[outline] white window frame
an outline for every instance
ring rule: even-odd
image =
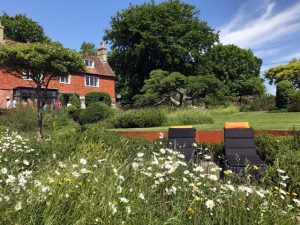
[[[23,72],[22,79],[28,81],[32,81],[32,78],[29,76],[31,76],[31,72],[28,73],[30,74],[25,74],[27,73]]]
[[[85,66],[89,68],[94,68],[94,60],[86,59],[84,61]],[[90,63],[86,63],[86,61],[89,62],[91,62],[92,65],[90,65],[92,66],[86,65]]]
[[[90,87],[99,87],[99,82],[100,84],[99,79],[99,77],[95,76],[86,75],[85,74],[84,79],[85,86]],[[87,84],[87,78],[92,79],[90,78],[96,79],[96,85],[90,85],[90,81],[89,79],[89,84]]]
[[[69,74],[68,76],[64,76],[59,78],[59,82],[63,84],[71,84],[71,75]],[[66,82],[62,81],[62,78],[66,78],[64,77],[68,77],[68,82]]]

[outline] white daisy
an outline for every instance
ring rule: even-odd
[[[283,174],[287,172],[281,169],[277,169],[278,174],[279,173],[282,173]]]
[[[8,171],[7,168],[6,169],[5,167],[1,169],[1,173],[3,174],[7,174]]]
[[[137,152],[137,157],[140,158],[142,158],[144,155],[144,153],[140,152],[138,154]]]
[[[18,203],[15,205],[15,211],[18,211],[22,209],[22,202],[18,201],[20,202],[16,202]]]
[[[83,158],[82,159],[81,157],[80,162],[82,165],[86,165],[87,164],[87,160]]]
[[[214,201],[209,199],[209,200],[206,201],[205,204],[207,208],[211,210],[215,205]]]
[[[139,193],[138,196],[140,199],[145,200],[145,197],[143,193]]]
[[[129,203],[129,200],[124,197],[119,198],[120,200],[120,202],[125,203]]]

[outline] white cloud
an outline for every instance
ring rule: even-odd
[[[289,61],[294,58],[300,59],[300,51],[298,52],[294,52],[285,56],[284,56],[280,58],[279,57],[279,61]]]
[[[272,47],[268,48],[260,48],[256,50],[257,49],[254,49],[255,55],[257,55],[259,57],[269,57],[281,52],[284,50],[284,47]]]
[[[262,64],[261,71],[262,73],[266,72],[269,69],[273,67],[275,67],[279,65],[283,65],[288,64],[288,62],[292,60],[293,58],[300,59],[300,51],[298,52],[290,53],[290,54],[283,56],[279,58],[277,58],[276,62],[272,63],[267,63],[263,65]]]
[[[261,68],[261,78],[267,70],[281,64],[286,64],[293,58],[300,58],[300,46],[293,44],[292,40],[295,40],[300,33],[300,1],[295,2],[294,4],[286,7],[282,7],[276,4],[276,0],[247,0],[243,4],[229,22],[223,26],[219,28],[220,32],[220,39],[223,44],[234,44],[244,48],[251,48],[254,52],[254,54],[263,59],[264,63]],[[275,94],[276,90],[275,85],[269,85],[266,79],[265,84],[269,93]]]
[[[286,38],[295,33],[300,31],[300,2],[297,3],[290,7],[277,12],[275,10],[276,3],[273,1],[262,1],[260,5],[258,1],[254,6],[247,3],[241,7],[241,8],[230,22],[224,26],[220,28],[220,38],[222,43],[229,44],[235,44],[244,48],[254,48],[258,49],[275,42],[281,39]]]

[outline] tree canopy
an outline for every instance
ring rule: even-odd
[[[221,45],[216,45],[208,51],[207,55],[209,67],[212,73],[228,87],[230,92],[238,96],[262,94],[265,90],[263,83],[263,79],[260,78],[260,71],[262,60],[256,57],[251,50],[246,50],[234,45],[223,45],[219,44]]]
[[[300,60],[294,59],[293,59],[286,65],[280,65],[270,69],[265,73],[265,78],[267,78],[271,84],[275,83],[276,84],[284,80],[288,80],[289,81],[293,84],[294,88],[299,89],[300,87]]]
[[[46,102],[45,96],[43,90],[48,88],[50,81],[61,76],[65,76],[71,73],[83,72],[85,68],[81,55],[76,52],[76,51],[65,48],[60,44],[56,43],[42,44],[44,43],[27,43],[25,44],[18,44],[0,47],[0,68],[20,78],[25,75],[32,79],[36,86],[35,90],[37,95],[38,119],[38,132],[39,136],[42,136],[42,118],[43,120],[42,110]]]
[[[97,50],[95,46],[95,44],[89,42],[85,42],[85,40],[81,45],[80,49],[80,53],[83,54],[85,53],[89,55],[94,56],[97,54]]]
[[[18,42],[24,42],[22,43],[31,42],[49,42],[50,38],[45,35],[43,27],[36,22],[29,18],[25,15],[21,14],[18,14],[14,16],[10,16],[6,13],[2,13],[4,14],[0,17],[1,22],[4,27],[4,34],[5,38]]]
[[[178,72],[174,72],[170,73],[166,71],[160,70],[155,70],[150,73],[150,78],[146,80],[144,85],[141,91],[142,94],[135,97],[137,105],[157,105],[169,101],[182,108],[187,100],[201,99],[205,102],[207,96],[216,94],[218,90],[222,90],[222,84],[216,77],[212,75],[198,76],[186,76]]]
[[[124,99],[128,101],[141,90],[145,79],[149,78],[149,74],[152,70],[159,69],[170,71],[177,71],[184,74],[196,75],[206,70],[204,63],[205,59],[203,55],[211,46],[219,40],[217,32],[216,32],[204,22],[199,19],[199,11],[192,5],[184,3],[179,0],[172,0],[156,4],[152,2],[136,6],[132,5],[128,8],[119,12],[111,19],[111,28],[107,30],[104,39],[111,44],[111,52],[108,59],[110,64],[114,69],[117,75],[118,87]]]

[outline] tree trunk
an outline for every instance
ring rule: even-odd
[[[43,96],[42,89],[41,85],[36,87],[37,101],[38,118],[37,126],[38,125],[37,133],[37,137],[40,138],[44,137],[43,136],[43,108],[45,104],[45,100]]]
[[[180,103],[179,107],[182,108],[184,107],[184,103],[185,99],[183,94],[180,94],[180,101],[179,99]]]
[[[204,101],[205,109],[209,109],[208,106],[208,102]]]
[[[239,100],[238,101],[240,106],[242,103],[242,96],[239,96]]]
[[[43,136],[43,108],[41,100],[38,97],[37,101],[38,113],[38,125],[37,123],[38,127],[37,134],[38,138],[42,138]]]
[[[170,101],[176,105],[176,106],[180,106],[180,102],[175,99],[171,97],[169,97]]]

